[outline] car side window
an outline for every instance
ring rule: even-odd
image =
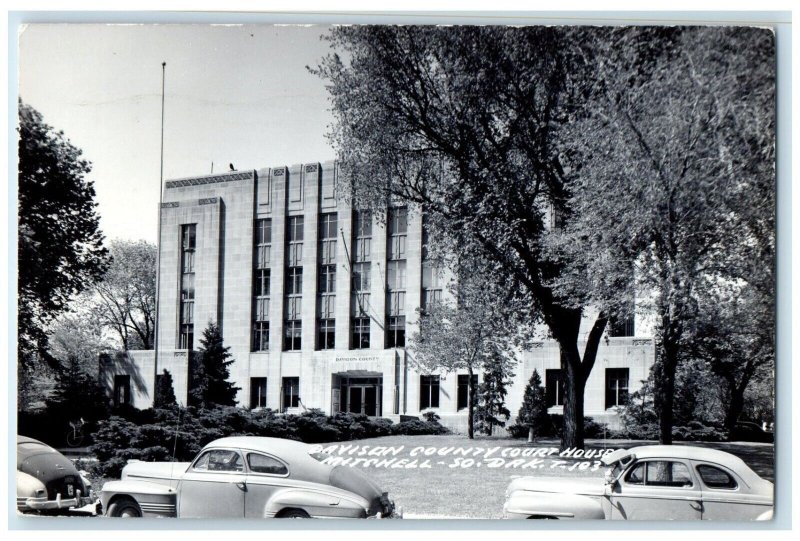
[[[645,463],[639,463],[633,468],[629,472],[626,477],[626,481],[628,484],[643,485],[645,477]]]
[[[727,489],[732,490],[736,489],[738,485],[734,478],[722,469],[709,465],[704,464],[696,466],[696,469],[703,482],[708,488],[721,489]]]
[[[626,483],[634,485],[658,486],[663,487],[680,487],[684,488],[693,486],[691,475],[687,466],[681,462],[663,461],[654,460],[639,463],[630,470],[626,477]]]
[[[193,469],[199,471],[232,472],[242,472],[244,469],[241,457],[238,452],[230,450],[210,450],[203,454],[194,464]]]
[[[275,475],[288,475],[288,469],[285,464],[274,458],[265,455],[254,453],[248,453],[247,458],[249,468],[251,472]]]

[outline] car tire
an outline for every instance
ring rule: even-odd
[[[119,499],[112,503],[109,507],[107,516],[121,518],[142,518],[142,511],[139,505],[134,500],[127,498]]]
[[[277,518],[296,519],[307,519],[311,517],[304,511],[299,509],[289,509],[282,512]]]

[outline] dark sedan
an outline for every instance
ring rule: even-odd
[[[31,511],[55,511],[76,508],[92,503],[90,482],[75,468],[73,463],[53,448],[37,440],[22,436],[17,436],[17,473],[16,477],[17,493],[17,509],[22,512]]]

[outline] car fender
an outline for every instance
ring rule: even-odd
[[[332,492],[298,488],[286,488],[275,492],[265,505],[264,517],[273,517],[281,511],[288,508],[302,509],[307,512],[310,516],[352,518],[358,518],[364,515],[370,503],[356,495],[341,496]]]
[[[110,481],[104,485],[101,494],[101,502],[103,509],[108,511],[112,502],[119,497],[125,497],[135,500],[142,510],[145,516],[163,516],[172,517],[176,516],[176,490],[162,484],[142,481],[119,480],[121,481]]]
[[[20,510],[28,509],[27,503],[28,498],[40,498],[47,499],[47,491],[45,485],[37,478],[29,474],[17,470],[16,477],[17,509]]]
[[[561,493],[560,494],[524,491],[516,491],[511,493],[504,507],[504,515],[508,518],[537,518],[560,519],[572,519],[585,520],[606,518],[599,497],[593,497],[582,495]]]

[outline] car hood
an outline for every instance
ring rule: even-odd
[[[122,474],[123,479],[128,478],[146,480],[177,480],[181,479],[191,463],[187,462],[141,462],[137,461],[128,463],[124,468]]]
[[[602,496],[605,492],[605,482],[603,478],[577,478],[573,479],[567,478],[533,477],[522,477],[511,482],[508,489],[509,494],[514,491],[530,491],[552,493],[572,494],[596,496]]]
[[[76,479],[81,479],[80,475],[72,462],[58,452],[53,451],[29,456],[18,463],[18,470],[30,475],[40,480],[46,484],[51,481],[59,479],[72,474]]]

